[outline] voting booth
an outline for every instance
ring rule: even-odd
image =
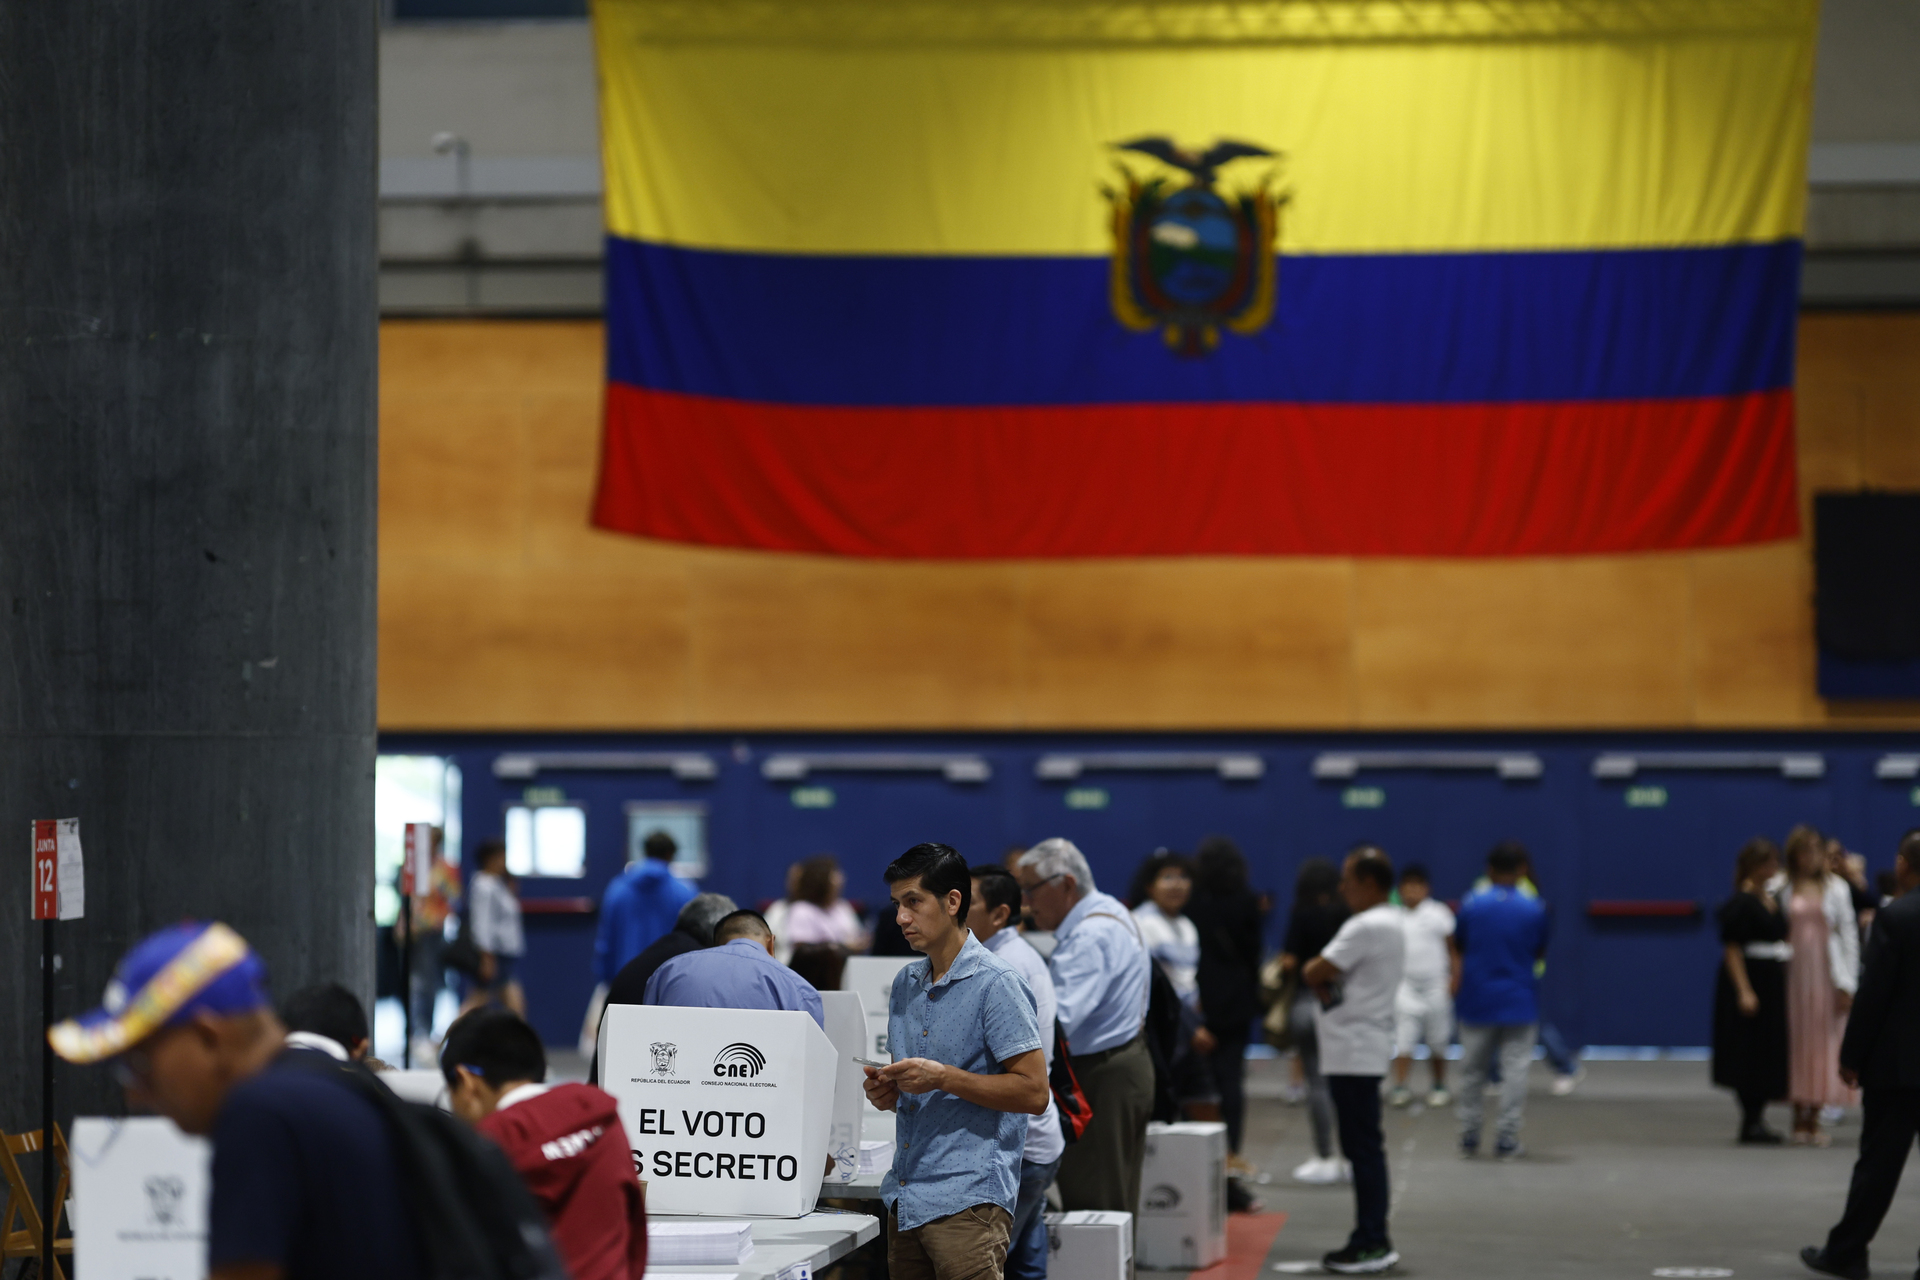
[[[867,1048],[859,1055],[883,1062],[891,1061],[886,1040],[892,987],[898,971],[919,957],[901,957],[849,956],[842,977],[841,989],[859,994],[866,1013],[868,1032]]]
[[[822,991],[825,1031],[836,1055],[832,1126],[828,1149],[836,1168],[825,1177],[828,1183],[848,1184],[861,1175],[861,1148],[865,1115],[877,1113],[866,1100],[864,1089],[864,1069],[854,1058],[873,1056],[866,1051],[867,1025],[862,998],[856,991]]]
[[[650,1006],[608,1005],[603,1016],[597,1051],[600,1086],[616,1098],[640,1177],[646,1181],[650,1214],[798,1217],[814,1210],[833,1133],[838,1053],[811,1015],[799,1012]]]
[[[73,1194],[74,1274],[92,1280],[202,1280],[207,1274],[207,1208],[210,1190],[210,1145],[204,1140],[183,1134],[171,1121],[156,1117],[113,1119],[80,1116],[74,1123],[70,1143]]]
[[[1227,1126],[1218,1122],[1150,1123],[1147,1128],[1136,1236],[1137,1262],[1144,1269],[1203,1270],[1227,1256],[1226,1194]]]

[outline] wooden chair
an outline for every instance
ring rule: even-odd
[[[4,1217],[0,1217],[0,1260],[22,1257],[40,1258],[42,1250],[42,1216],[17,1158],[23,1154],[43,1151],[41,1129],[18,1134],[0,1134],[0,1170],[4,1171],[7,1184],[7,1197]],[[41,1280],[67,1280],[58,1256],[73,1254],[72,1235],[62,1238],[58,1235],[60,1210],[69,1197],[71,1169],[68,1148],[58,1125],[53,1126],[52,1152],[42,1157],[58,1159],[59,1169],[54,1198],[55,1209],[51,1216],[55,1234],[53,1274]],[[16,1227],[17,1218],[24,1224]]]

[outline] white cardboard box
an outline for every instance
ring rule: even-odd
[[[862,999],[858,992],[841,990],[821,992],[826,1032],[835,1052],[835,1077],[832,1132],[828,1149],[835,1162],[835,1170],[826,1176],[826,1182],[849,1183],[859,1176],[863,1116],[879,1114],[866,1100],[864,1089],[864,1068],[853,1058],[866,1055],[867,1025]]]
[[[1115,1211],[1078,1211],[1046,1215],[1049,1247],[1048,1280],[1129,1280],[1133,1249],[1133,1215]]]
[[[1210,1266],[1227,1256],[1226,1201],[1227,1126],[1218,1122],[1171,1123],[1150,1123],[1147,1129],[1136,1242],[1139,1266],[1152,1269],[1197,1270]]]
[[[832,1134],[837,1067],[835,1047],[810,1015],[799,1012],[654,1006],[608,1005],[598,1041],[601,1087],[615,1097],[640,1176],[647,1182],[648,1211],[665,1215],[800,1217],[815,1209]]]
[[[847,959],[842,978],[841,990],[857,992],[861,996],[868,1026],[867,1051],[861,1055],[884,1062],[890,1060],[886,1039],[889,1018],[890,996],[894,980],[899,970],[919,957],[894,957],[852,956]]]
[[[207,1209],[210,1187],[210,1146],[205,1140],[185,1135],[166,1119],[151,1117],[112,1119],[82,1117],[75,1119],[72,1132],[74,1275],[83,1267],[90,1280],[200,1280],[207,1275]]]

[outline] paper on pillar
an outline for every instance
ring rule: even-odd
[[[640,1176],[647,1182],[648,1211],[659,1214],[794,1217],[812,1212],[819,1194],[833,1120],[836,1050],[810,1015],[800,1012],[648,1006],[609,1005],[603,1016],[598,1045],[600,1086],[616,1098]]]
[[[207,1275],[207,1207],[210,1185],[210,1146],[205,1140],[185,1135],[169,1121],[155,1116],[114,1119],[81,1116],[74,1121],[71,1140],[75,1246],[74,1273],[95,1280],[200,1280]]]
[[[855,992],[861,996],[867,1017],[869,1037],[867,1050],[861,1055],[884,1061],[890,1057],[886,1040],[892,987],[897,973],[917,957],[892,957],[852,956],[847,959],[842,978],[842,989]]]
[[[57,858],[59,870],[59,920],[70,920],[82,918],[84,914],[85,896],[85,883],[78,818],[60,819],[57,824]]]
[[[847,1183],[859,1176],[864,1114],[875,1111],[866,1101],[864,1087],[864,1068],[852,1059],[867,1055],[867,1019],[860,993],[851,990],[821,992],[826,1033],[835,1051],[833,1119],[829,1151],[835,1161],[835,1170],[824,1179],[828,1182]]]

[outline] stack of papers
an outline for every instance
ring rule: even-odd
[[[863,1140],[860,1145],[858,1175],[864,1177],[884,1174],[891,1169],[894,1152],[894,1143],[890,1140]]]
[[[734,1265],[746,1261],[754,1252],[750,1221],[723,1219],[709,1221],[649,1221],[648,1226],[648,1261],[650,1267]]]

